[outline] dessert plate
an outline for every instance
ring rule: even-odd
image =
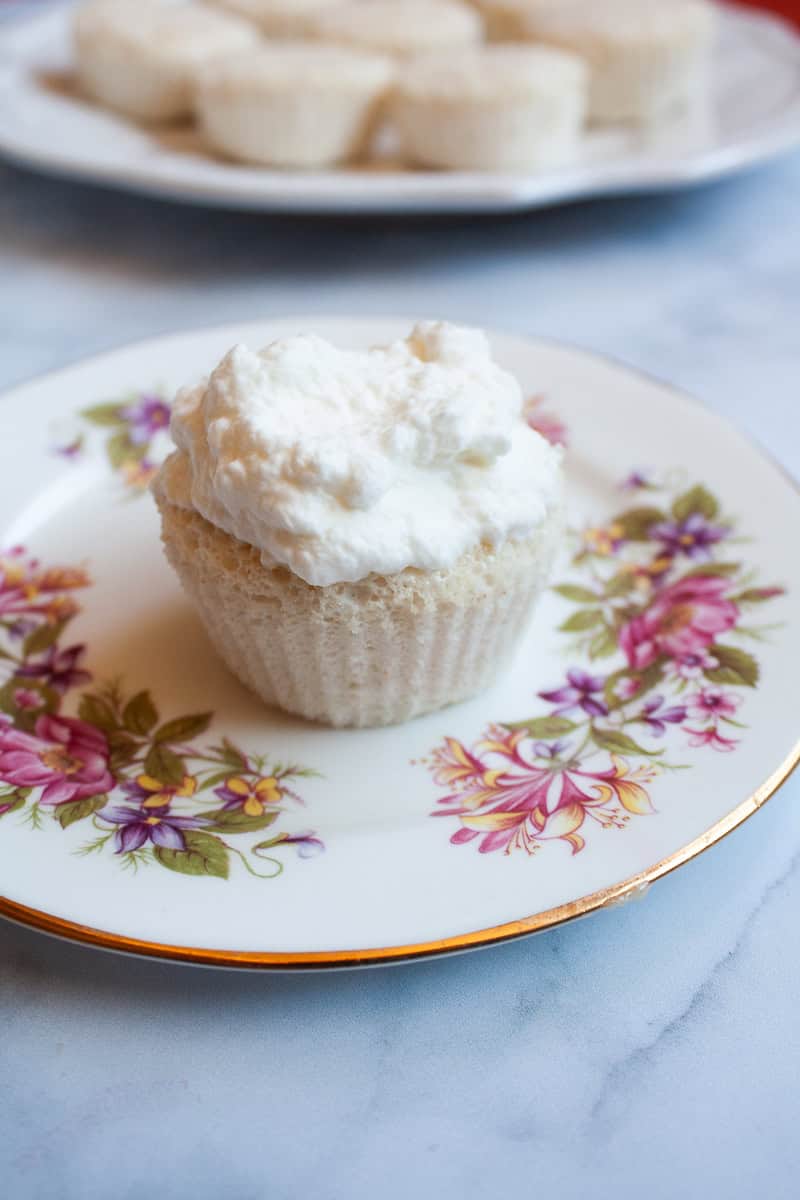
[[[281,172],[233,164],[208,156],[188,126],[148,132],[83,101],[71,75],[68,15],[63,7],[0,34],[0,154],[40,170],[181,201],[245,209],[341,213],[484,212],[527,210],[561,201],[610,194],[677,188],[731,173],[772,157],[800,143],[800,39],[791,27],[772,16],[727,6],[720,13],[721,34],[715,50],[709,99],[689,114],[649,133],[618,130],[594,132],[587,137],[580,160],[567,169],[528,175],[403,170],[388,156],[367,168],[319,172]]]
[[[494,353],[522,381],[534,427],[565,446],[572,534],[512,669],[482,696],[395,728],[336,732],[264,708],[219,664],[161,552],[157,516],[146,485],[169,442],[165,431],[173,389],[209,370],[236,340],[257,346],[302,327],[354,348],[406,335],[411,321],[323,319],[207,330],[136,345],[34,381],[7,395],[0,407],[0,437],[10,450],[0,484],[3,517],[0,616],[0,912],[21,922],[94,945],[195,963],[273,967],[338,966],[406,959],[479,946],[539,930],[629,898],[708,847],[753,813],[776,789],[800,757],[793,679],[785,664],[800,661],[800,561],[786,552],[800,525],[800,495],[781,471],[720,418],[661,384],[581,351],[497,335]]]

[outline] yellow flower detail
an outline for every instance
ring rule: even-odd
[[[649,764],[644,764],[631,771],[628,762],[622,757],[612,753],[611,757],[614,770],[614,774],[608,784],[600,783],[595,786],[597,797],[602,806],[616,798],[626,811],[635,815],[644,815],[655,811],[648,792],[643,785],[651,783],[658,773],[657,768]]]
[[[588,549],[596,555],[607,556],[613,553],[616,542],[622,539],[624,532],[623,526],[616,522],[606,527],[600,527],[590,528],[584,531],[583,539]]]
[[[147,798],[142,802],[142,807],[146,809],[162,808],[168,805],[174,797],[188,798],[194,795],[197,787],[197,782],[195,778],[188,775],[184,776],[182,784],[177,787],[166,785],[159,780],[146,774],[141,774],[135,779],[138,786],[147,794]]]
[[[277,780],[273,777],[265,777],[258,780],[254,785],[239,777],[230,777],[225,784],[226,788],[238,797],[243,797],[242,811],[249,816],[256,817],[263,815],[266,806],[277,804],[281,798],[281,790]]]

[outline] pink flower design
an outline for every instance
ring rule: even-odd
[[[699,678],[705,671],[716,669],[719,665],[719,661],[705,650],[701,649],[680,656],[669,661],[667,665],[667,674],[689,681]]]
[[[28,734],[5,724],[0,725],[0,779],[18,787],[42,787],[40,803],[51,806],[104,793],[114,786],[114,778],[108,768],[109,747],[105,736],[101,731],[79,719],[42,714],[37,720],[34,734]]]
[[[579,830],[588,816],[604,827],[623,826],[631,813],[642,814],[654,811],[645,785],[653,779],[657,770],[648,764],[631,770],[626,760],[613,753],[609,769],[583,770],[576,764],[539,767],[524,756],[521,747],[525,734],[494,727],[473,753],[451,738],[437,752],[439,782],[444,770],[454,791],[439,802],[443,807],[435,816],[459,816],[461,826],[450,839],[453,844],[464,844],[479,838],[478,849],[482,853],[523,849],[532,854],[540,841],[557,839],[568,842],[575,854],[586,844]],[[502,767],[491,766],[493,756],[506,761]]]
[[[689,746],[694,747],[709,745],[714,749],[721,752],[733,751],[738,743],[736,739],[726,738],[719,734],[715,724],[702,730],[692,730],[685,726],[685,730],[689,735]]]
[[[739,617],[739,609],[735,603],[723,595],[728,585],[726,579],[713,576],[687,576],[657,592],[653,601],[646,610],[623,626],[619,634],[619,644],[632,668],[644,669],[661,656],[680,657],[702,650],[711,645],[717,635],[733,627]]]
[[[720,717],[733,716],[741,702],[741,697],[717,687],[707,687],[687,697],[687,705],[689,718],[693,720],[703,720],[710,719],[715,720]]]
[[[540,396],[533,396],[528,399],[525,405],[524,414],[529,425],[552,445],[561,446],[566,446],[568,442],[568,431],[566,425],[553,413],[544,408],[544,398]]]
[[[31,689],[22,687],[16,689],[13,693],[13,700],[18,709],[25,711],[36,711],[44,707],[44,700],[40,693]]]

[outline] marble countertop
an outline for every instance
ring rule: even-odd
[[[505,947],[435,962],[355,973],[271,976],[196,970],[106,955],[0,923],[0,1078],[3,1084],[2,1192],[11,1200],[140,1200],[404,1199],[410,1195],[458,1200],[517,1194],[624,1200],[797,1195],[800,974],[800,778],[793,780],[761,812],[710,852],[654,887],[644,901]],[[61,183],[0,166],[0,384],[4,386],[126,341],[193,326],[296,313],[428,314],[571,341],[608,353],[691,391],[753,435],[795,475],[800,475],[800,230],[800,156],[752,175],[682,195],[594,204],[498,220],[309,222],[183,208]]]

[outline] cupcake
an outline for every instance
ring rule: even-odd
[[[244,49],[260,40],[253,25],[200,5],[159,3],[154,0],[94,0],[77,11],[74,28],[77,70],[82,89],[100,103],[137,120],[156,123],[189,116],[192,106],[193,83],[196,72],[216,57]]]
[[[267,703],[335,727],[394,724],[473,695],[487,686],[510,658],[548,577],[563,529],[561,455],[525,421],[521,391],[515,379],[493,362],[485,335],[476,331],[440,323],[419,323],[406,339],[365,351],[341,350],[313,335],[292,336],[256,351],[234,346],[207,380],[177,395],[170,429],[177,447],[154,480],[166,554],[198,611],[215,646],[232,671]]]
[[[293,38],[302,34],[305,21],[327,8],[339,4],[342,0],[206,0],[253,22],[267,36],[273,38]]]
[[[609,0],[591,5],[574,0],[563,0],[559,3],[533,3],[520,9],[515,24],[515,34],[522,39],[554,46],[582,56],[590,70],[589,119],[598,123],[617,122],[645,124],[677,108],[686,107],[703,87],[715,25],[713,6],[703,0]]]
[[[548,48],[497,45],[424,55],[407,64],[398,74],[390,106],[404,156],[417,164],[443,168],[471,170],[526,171],[565,164],[573,158],[582,133],[586,105],[587,71],[579,58]]]
[[[281,43],[219,61],[199,79],[194,103],[202,137],[212,149],[236,160],[279,167],[314,168],[352,160],[366,154],[381,115],[393,72],[388,59],[349,48],[298,43]]]
[[[303,24],[302,35],[316,40],[354,46],[399,56],[404,56],[439,48],[443,49],[478,43],[482,39],[483,27],[479,13],[459,0],[351,0],[312,14]]]

